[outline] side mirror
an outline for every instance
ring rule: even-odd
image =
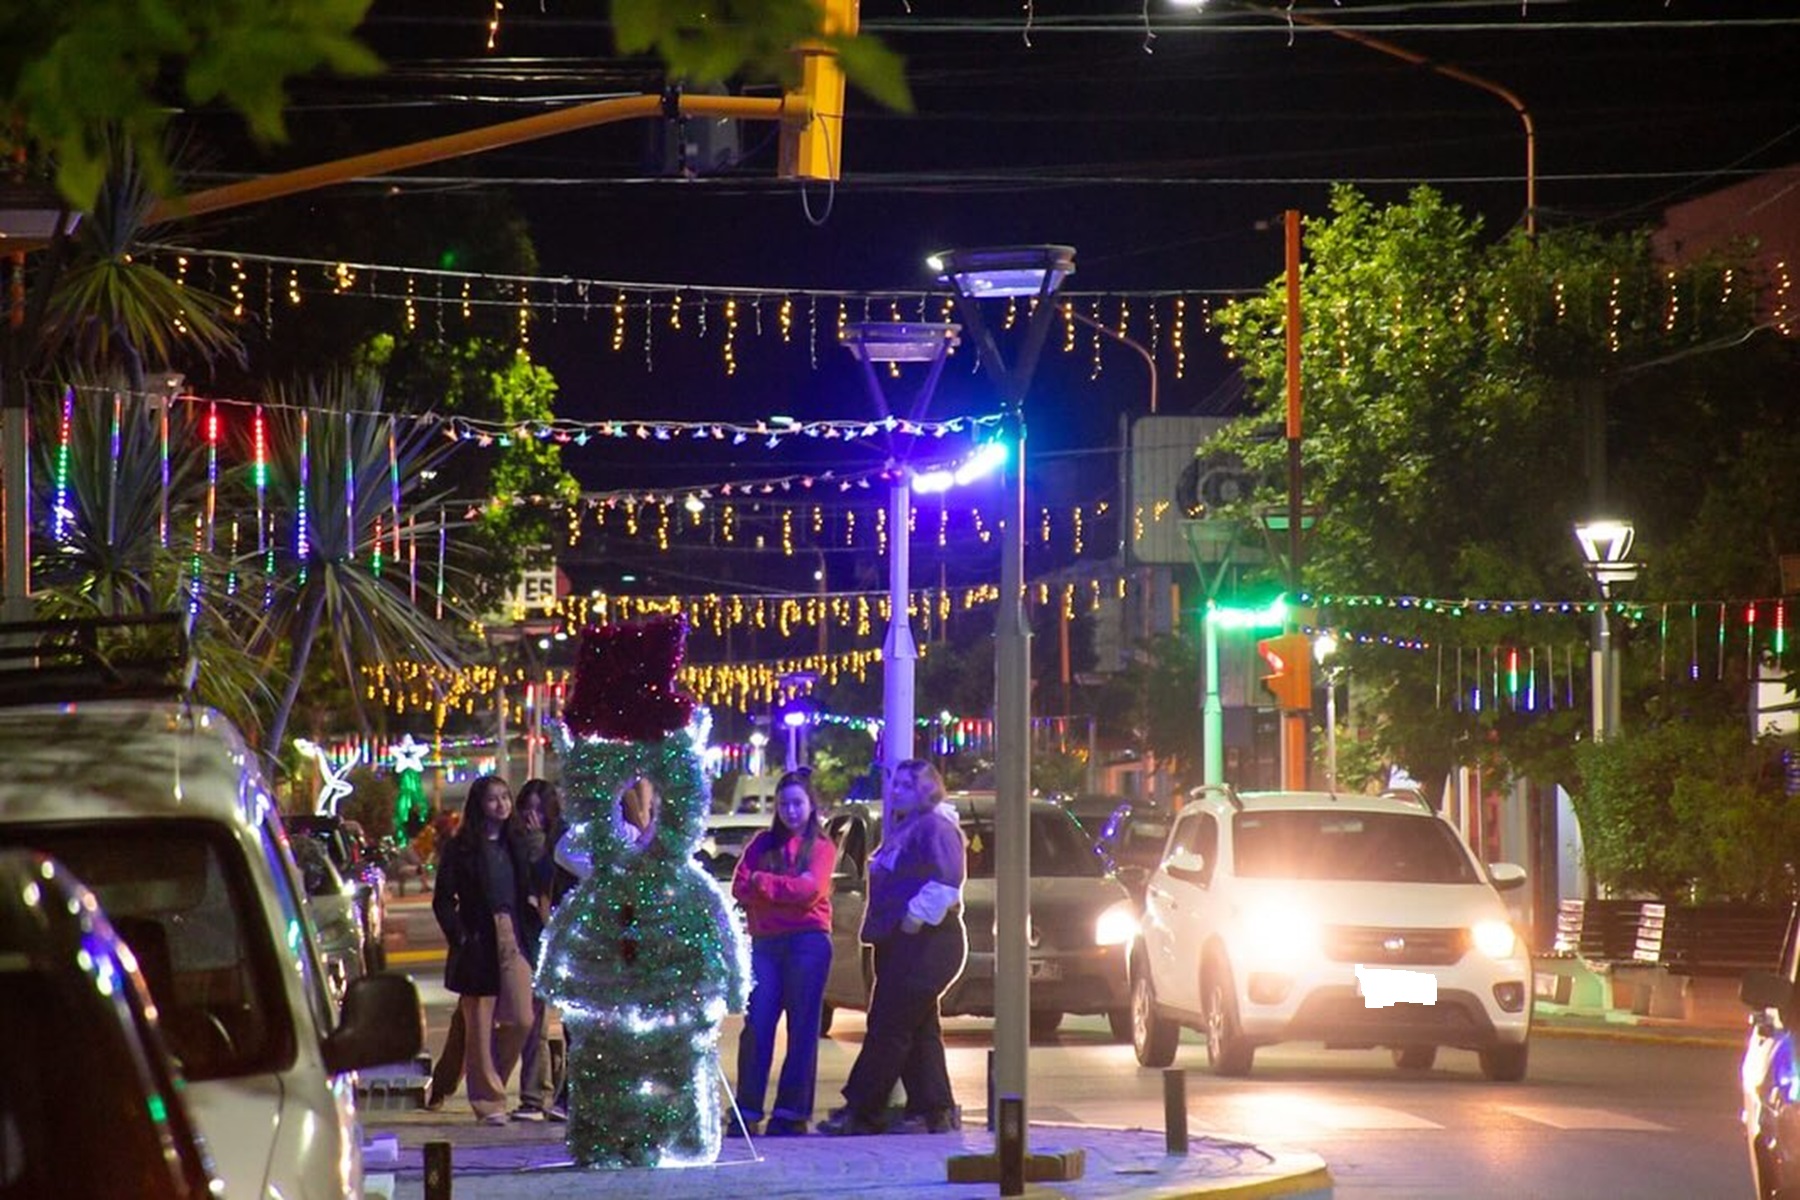
[[[1499,891],[1509,891],[1523,886],[1527,879],[1527,872],[1521,865],[1507,862],[1489,863],[1487,869],[1491,884]]]
[[[322,1049],[325,1067],[331,1075],[388,1064],[406,1062],[418,1054],[424,1043],[424,1016],[418,992],[411,978],[397,973],[379,973],[354,979],[344,995],[340,1025],[324,1041]]]
[[[1192,883],[1202,883],[1206,864],[1204,856],[1194,851],[1184,848],[1173,851],[1165,861],[1165,868],[1171,876]]]
[[[1780,1013],[1784,1027],[1792,1024],[1791,1018],[1796,1014],[1796,988],[1794,982],[1781,973],[1762,970],[1745,972],[1740,985],[1740,1000],[1750,1008],[1762,1010],[1772,1009]]]

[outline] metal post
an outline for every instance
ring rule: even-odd
[[[1207,784],[1224,784],[1223,715],[1219,676],[1220,672],[1218,634],[1210,605],[1203,621],[1204,631],[1204,647],[1205,693],[1203,709],[1203,782]]]
[[[1022,1108],[1027,1100],[1027,1059],[1029,1044],[1029,953],[1025,933],[1029,910],[1030,632],[1024,604],[1023,566],[1025,531],[1025,426],[1017,408],[1013,414],[1015,454],[1009,462],[996,637],[996,770],[995,887],[996,891],[995,1040],[998,1085],[1003,1097],[1015,1097]]]
[[[29,500],[30,493],[29,474],[28,412],[21,395],[16,405],[9,400],[0,410],[0,479],[4,480],[4,555],[4,620],[27,621],[33,616],[30,597]]]
[[[1326,693],[1326,772],[1328,789],[1335,792],[1338,786],[1337,765],[1337,718],[1336,689],[1337,671],[1328,669],[1325,673]]]
[[[1165,1113],[1165,1136],[1166,1152],[1171,1155],[1186,1155],[1189,1148],[1186,1085],[1186,1071],[1179,1068],[1168,1068],[1163,1071],[1163,1085]]]
[[[884,681],[882,754],[884,779],[890,779],[897,764],[913,757],[917,649],[910,624],[909,605],[911,486],[903,470],[892,486],[890,498],[889,542],[889,620],[883,652]]]

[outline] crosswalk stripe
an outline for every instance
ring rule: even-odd
[[[1336,1103],[1316,1100],[1291,1093],[1272,1093],[1238,1098],[1223,1104],[1205,1106],[1217,1110],[1218,1126],[1228,1127],[1234,1122],[1274,1123],[1289,1129],[1302,1126],[1323,1130],[1427,1130],[1444,1128],[1438,1122],[1387,1106]]]
[[[1599,1130],[1667,1132],[1670,1127],[1611,1110],[1576,1106],[1534,1106],[1500,1105],[1500,1111],[1535,1123],[1562,1130]]]

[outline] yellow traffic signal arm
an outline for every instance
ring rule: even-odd
[[[669,116],[777,121],[804,128],[814,115],[804,93],[789,93],[780,98],[685,95],[639,95],[600,101],[226,185],[160,201],[151,212],[151,223],[202,215],[284,197],[358,179],[382,176],[420,166],[623,120]]]

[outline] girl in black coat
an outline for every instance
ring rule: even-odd
[[[432,907],[448,946],[444,986],[459,994],[459,1011],[466,1030],[466,1081],[469,1100],[479,1122],[506,1124],[506,1082],[515,1067],[532,1020],[531,970],[525,948],[535,943],[541,928],[530,894],[531,869],[510,834],[513,801],[510,788],[501,777],[488,774],[471,783],[459,829],[442,851]]]

